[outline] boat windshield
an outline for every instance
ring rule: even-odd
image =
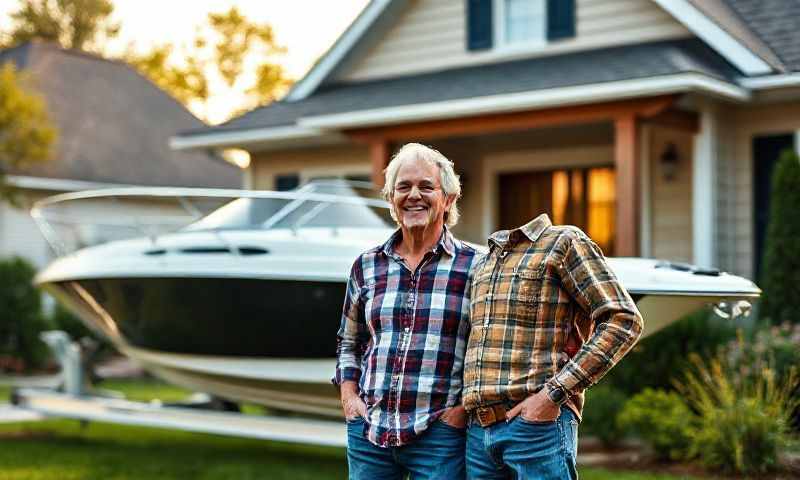
[[[378,199],[375,193],[368,185],[361,185],[356,182],[334,182],[312,183],[297,190],[300,195],[293,199],[271,198],[240,198],[232,201],[183,229],[188,231],[239,229],[287,229],[319,227],[393,228],[395,224],[391,218],[388,209],[374,206],[355,203],[316,200],[303,198],[303,193],[334,195],[352,198]]]

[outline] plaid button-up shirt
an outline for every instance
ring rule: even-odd
[[[372,443],[384,447],[406,445],[420,434],[448,408],[458,405],[461,399],[463,363],[469,324],[469,273],[477,251],[456,239],[445,229],[435,249],[427,253],[414,273],[393,249],[400,239],[399,230],[383,245],[363,253],[354,263],[348,282],[341,323],[338,333],[336,384],[349,380],[358,382],[361,397],[367,405],[366,436]]]
[[[476,262],[472,275],[471,329],[465,361],[463,401],[467,410],[495,403],[513,403],[523,400],[548,382],[562,386],[570,395],[567,405],[580,417],[584,401],[583,391],[598,381],[634,344],[642,332],[642,318],[631,298],[610,269],[599,248],[580,229],[570,226],[553,226],[546,215],[542,215],[516,230],[495,232],[489,239],[490,253]]]

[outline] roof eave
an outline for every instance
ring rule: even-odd
[[[748,101],[751,97],[749,90],[717,78],[698,73],[683,73],[679,74],[587,85],[574,86],[456,100],[402,106],[306,117],[299,119],[298,126],[323,130],[357,128],[488,114],[507,113],[525,110],[532,110],[562,106],[571,106],[606,101],[676,93],[698,92],[735,102]]]
[[[210,148],[246,148],[253,151],[331,144],[344,142],[347,138],[339,131],[345,129],[491,114],[585,104],[597,102],[676,93],[697,92],[734,102],[745,102],[751,99],[751,92],[746,88],[702,73],[690,72],[669,75],[578,86],[573,86],[455,100],[374,109],[304,117],[297,120],[296,125],[208,133],[172,137],[170,145],[175,150]]]
[[[713,21],[706,15],[686,0],[652,0],[679,21],[694,34],[701,39],[743,73],[749,76],[754,76],[772,73],[774,69],[763,59]]]

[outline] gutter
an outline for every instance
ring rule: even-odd
[[[739,80],[739,84],[747,89],[760,90],[775,88],[796,87],[800,86],[800,73],[789,73],[787,74],[783,74],[749,78],[743,78]]]
[[[749,100],[751,96],[749,91],[736,85],[700,73],[684,73],[673,75],[569,87],[562,87],[525,92],[393,107],[300,118],[297,125],[309,128],[326,129],[342,129],[452,118],[485,114],[492,114],[570,105],[576,105],[638,97],[695,91],[709,94],[725,99],[741,102]]]
[[[539,109],[561,106],[568,106],[648,96],[692,92],[702,92],[728,101],[745,102],[751,99],[751,92],[742,86],[700,73],[681,73],[672,75],[567,87],[561,87],[517,93],[381,108],[299,118],[294,125],[242,130],[221,131],[185,136],[177,135],[170,138],[170,147],[175,150],[236,147],[243,148],[260,143],[283,144],[287,146],[308,145],[311,140],[315,142],[340,140],[344,136],[338,131],[343,129],[480,115]]]

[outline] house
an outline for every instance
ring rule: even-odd
[[[429,143],[454,161],[464,183],[463,218],[455,233],[466,239],[482,243],[493,230],[517,226],[545,210],[556,222],[580,225],[611,255],[653,257],[717,267],[754,279],[763,247],[771,169],[780,150],[796,147],[800,116],[800,2],[788,0],[373,0],[324,56],[282,101],[253,110],[223,125],[186,131],[172,138],[172,147],[180,151],[227,147],[245,148],[253,157],[246,175],[248,187],[260,189],[286,188],[316,177],[372,178],[377,184],[392,152],[406,141]]]
[[[58,130],[59,138],[50,161],[19,170],[6,172],[6,182],[17,190],[22,204],[18,208],[0,202],[0,257],[22,255],[41,268],[53,255],[27,210],[35,200],[58,193],[115,186],[181,186],[241,188],[241,171],[215,155],[202,151],[181,152],[169,149],[169,137],[175,130],[198,128],[204,125],[180,104],[124,63],[101,58],[87,53],[63,49],[53,44],[34,41],[0,52],[0,64],[13,61],[18,69],[30,75],[36,88],[44,96],[52,121]],[[124,222],[140,210],[163,211],[164,206],[131,203],[118,213]],[[103,213],[103,205],[91,205],[93,216]]]

